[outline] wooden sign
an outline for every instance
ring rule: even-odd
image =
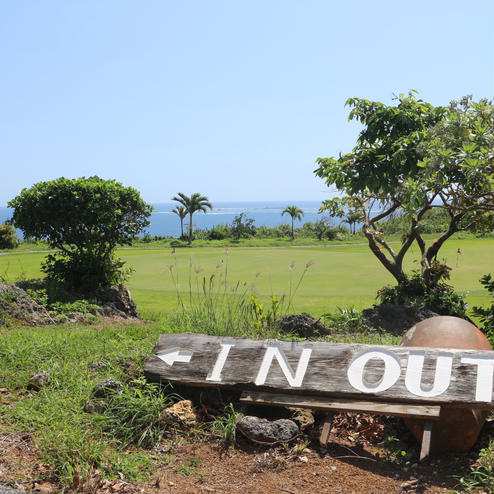
[[[198,386],[221,386],[245,390],[349,399],[394,402],[405,402],[413,404],[444,404],[488,409],[492,408],[494,372],[494,351],[482,351],[393,346],[354,345],[317,342],[292,342],[273,340],[258,341],[238,338],[218,337],[195,334],[163,334],[160,338],[144,369],[147,379],[157,382],[169,381]]]

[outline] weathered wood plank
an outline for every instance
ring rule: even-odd
[[[471,405],[480,409],[492,409],[494,362],[494,351],[483,351],[341,344],[318,342],[292,342],[273,340],[256,341],[238,338],[218,337],[194,334],[172,334],[161,336],[144,369],[146,376],[153,381],[169,381],[198,386],[220,386],[257,391],[292,393],[389,402],[394,401],[416,404],[443,404],[465,406]]]
[[[347,399],[334,399],[300,395],[288,395],[276,393],[262,393],[246,391],[241,394],[240,402],[244,404],[253,405],[261,405],[280,406],[337,412],[362,412],[383,415],[389,415],[403,417],[411,417],[420,419],[437,420],[440,416],[441,407],[432,405],[412,405],[408,403],[388,403]]]
[[[329,438],[333,423],[333,413],[327,413],[324,421],[319,440],[321,448],[326,448],[329,440]]]
[[[433,424],[430,420],[426,420],[424,424],[420,456],[420,462],[424,461],[428,457],[430,452],[432,433]]]

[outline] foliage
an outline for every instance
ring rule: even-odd
[[[12,224],[21,229],[25,235],[37,240],[45,239],[51,247],[59,251],[47,257],[43,269],[49,278],[62,282],[70,289],[85,291],[116,283],[121,283],[125,278],[127,273],[121,269],[124,263],[114,258],[114,251],[117,245],[131,245],[132,241],[149,223],[148,219],[152,208],[141,199],[138,191],[112,180],[104,180],[97,177],[87,178],[74,179],[61,178],[51,181],[38,183],[24,190],[7,205],[14,209]]]
[[[100,323],[96,326],[72,325],[38,328],[18,328],[2,335],[0,339],[0,380],[3,386],[11,390],[11,400],[2,400],[0,407],[1,423],[8,424],[16,430],[36,438],[36,448],[42,462],[48,470],[46,475],[62,483],[62,490],[66,490],[77,481],[83,482],[94,469],[99,469],[104,477],[111,478],[124,475],[126,480],[146,475],[145,463],[133,449],[123,451],[122,443],[124,435],[115,440],[110,428],[106,429],[99,415],[84,412],[83,405],[95,384],[103,378],[123,379],[129,375],[129,368],[120,363],[123,355],[137,362],[139,354],[150,354],[163,327],[128,325],[117,327]],[[25,387],[31,374],[40,371],[40,365],[50,376],[50,384],[38,393],[26,394]],[[88,370],[89,363],[103,361],[109,366],[100,370]],[[129,406],[142,412],[147,406],[149,415],[152,410],[148,401],[139,407],[130,402]],[[136,471],[135,464],[139,460],[141,474]],[[123,388],[136,388],[132,382]],[[120,424],[121,431],[130,425]],[[154,393],[149,399],[158,398],[158,394]],[[130,391],[126,391],[132,397],[136,396]],[[138,416],[133,423],[143,418]]]
[[[398,438],[389,434],[385,439],[378,444],[377,452],[379,456],[387,460],[388,461],[400,464],[404,464],[409,456],[403,448],[403,446]]]
[[[282,238],[291,236],[291,229],[289,224],[281,224],[274,227],[268,227],[264,225],[260,226],[256,228],[256,238]]]
[[[326,313],[321,316],[327,326],[338,330],[355,333],[367,329],[366,325],[360,310],[353,306],[347,307],[337,307],[336,312]]]
[[[230,230],[229,226],[224,224],[216,225],[210,230],[205,232],[204,236],[209,240],[222,240],[226,238],[230,235]],[[200,231],[196,229],[196,237],[201,239]]]
[[[411,91],[408,96],[400,95],[396,106],[387,106],[381,103],[351,97],[346,104],[353,107],[348,118],[359,120],[364,126],[352,152],[336,158],[318,158],[315,173],[330,185],[335,185],[345,196],[325,201],[322,208],[332,215],[342,217],[349,210],[357,210],[363,223],[362,230],[368,241],[371,251],[401,285],[409,281],[403,267],[404,256],[415,241],[419,246],[421,258],[421,275],[428,286],[432,287],[438,280],[433,278],[434,262],[443,243],[456,232],[469,230],[491,218],[494,210],[494,111],[492,103],[485,100],[475,103],[468,96],[459,102],[452,102],[449,107],[436,107],[417,99]],[[379,223],[398,211],[407,216],[408,228],[404,234],[398,252],[386,241]],[[447,225],[435,241],[428,245],[420,228],[427,212],[433,209],[442,209],[448,213]]]
[[[93,253],[86,257],[77,253],[73,255],[62,253],[48,254],[41,270],[46,274],[48,279],[59,283],[69,289],[81,292],[91,291],[99,287],[111,285],[122,285],[127,279],[134,269],[127,267],[124,268],[125,262],[115,257],[114,253],[110,252],[102,257],[95,257]]]
[[[188,241],[191,245],[193,237],[193,226],[192,219],[195,212],[201,211],[205,213],[207,212],[207,209],[212,209],[213,207],[206,196],[203,196],[199,193],[193,193],[190,197],[180,192],[179,194],[171,199],[178,202],[185,208],[186,213],[189,215],[189,230]]]
[[[249,293],[249,307],[252,320],[251,322],[251,326],[255,331],[257,336],[262,337],[267,331],[275,326],[275,324],[281,316],[283,307],[284,297],[281,301],[274,295],[270,297],[270,304],[267,308],[265,304],[260,302],[257,297]]]
[[[104,404],[104,410],[99,418],[103,430],[113,437],[119,438],[124,447],[133,444],[139,447],[150,448],[162,438],[164,432],[159,420],[161,411],[172,403],[172,399],[159,385],[147,383],[144,378],[135,379],[124,385],[122,392],[110,392]]]
[[[468,306],[464,300],[465,295],[460,293],[455,292],[451,286],[439,281],[443,277],[447,279],[449,275],[438,276],[438,282],[431,286],[426,284],[420,272],[415,271],[406,283],[393,286],[386,286],[380,289],[377,293],[377,297],[380,303],[388,303],[396,305],[401,305],[418,306],[426,308],[441,315],[449,315],[459,317],[465,317]]]
[[[252,218],[248,218],[245,214],[246,213],[242,213],[234,217],[232,224],[230,228],[230,234],[234,240],[238,240],[241,238],[247,238],[256,234],[256,230],[253,225],[254,221]]]
[[[486,307],[482,307],[474,306],[472,310],[474,316],[479,318],[481,325],[479,327],[487,336],[493,346],[494,346],[494,281],[491,274],[486,274],[480,279],[480,283],[485,287],[490,297],[490,306]]]
[[[5,223],[0,224],[0,249],[12,249],[17,248],[20,242],[16,234],[15,229],[12,225]]]
[[[480,450],[478,460],[475,465],[471,468],[469,473],[458,478],[458,483],[461,491],[454,491],[458,494],[463,493],[463,494],[468,493],[485,492],[487,494],[494,494],[494,438],[491,436],[487,447]]]
[[[431,209],[424,213],[419,226],[419,230],[421,234],[430,234],[439,233],[448,228],[450,217],[446,211],[442,209]],[[409,232],[411,225],[411,221],[409,216],[404,214],[403,210],[398,210],[386,220],[377,223],[377,228],[381,229],[384,235],[392,235],[397,234],[401,236],[405,235]]]
[[[294,220],[296,219],[300,221],[301,221],[304,214],[303,210],[294,205],[290,205],[292,206],[288,206],[281,212],[282,217],[285,213],[291,216],[291,233],[292,241],[294,238]]]
[[[226,413],[216,418],[212,424],[212,431],[220,436],[224,443],[230,443],[235,444],[236,436],[236,424],[239,417],[240,413],[236,412],[231,402]]]
[[[240,281],[232,282],[229,278],[229,249],[225,249],[225,255],[217,264],[213,273],[202,275],[203,269],[190,260],[188,273],[180,273],[176,259],[168,267],[176,293],[178,311],[171,315],[169,319],[171,325],[181,330],[214,335],[275,338],[280,336],[277,324],[278,319],[292,307],[293,299],[313,261],[308,261],[298,279],[293,280],[291,275],[295,267],[294,263],[289,265],[290,276],[287,294],[280,297],[273,295],[269,296],[269,305],[262,302],[255,294],[255,285]],[[188,287],[188,291],[181,289],[184,285]]]

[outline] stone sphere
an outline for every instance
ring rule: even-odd
[[[492,347],[485,335],[471,323],[461,318],[449,316],[436,316],[419,322],[406,332],[399,345],[409,346],[460,349],[487,350],[492,350]]]
[[[492,350],[492,346],[484,334],[469,322],[460,318],[448,316],[437,316],[422,321],[413,326],[402,338],[400,345],[404,346],[480,350]],[[436,452],[445,451],[452,451],[461,452],[468,451],[476,442],[486,418],[489,412],[472,409],[453,407],[442,407],[440,419],[433,423],[431,442],[431,450]],[[416,419],[406,418],[404,422],[408,428],[420,443],[422,439],[424,421]]]

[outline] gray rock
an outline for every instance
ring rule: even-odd
[[[26,291],[21,288],[14,285],[9,285],[4,283],[0,283],[0,325],[3,319],[10,318],[21,321],[29,325],[37,325],[54,324],[54,321],[45,308],[36,302],[28,295]]]
[[[127,318],[141,318],[137,310],[137,307],[128,288],[121,286],[112,285],[114,286],[105,287],[100,289],[93,294],[89,294],[90,298],[95,298],[103,304],[103,307],[99,311],[101,315],[108,316],[115,316]]]
[[[85,404],[83,408],[84,411],[88,413],[98,413],[102,414],[104,412],[106,404],[106,399],[104,398],[90,398]]]
[[[428,309],[422,307],[397,305],[387,303],[371,308],[363,310],[362,314],[364,319],[369,326],[376,328],[382,328],[391,333],[397,335],[401,335],[417,323],[428,318],[439,315]]]
[[[91,370],[106,370],[108,367],[108,363],[107,363],[103,361],[97,361],[92,363],[87,367]]]
[[[33,390],[38,391],[42,388],[47,384],[49,383],[49,377],[46,371],[42,370],[41,371],[37,373],[30,377],[28,384],[28,389],[32,389]]]
[[[239,419],[236,425],[238,430],[247,438],[254,442],[266,444],[271,444],[288,442],[296,438],[299,434],[299,429],[297,425],[294,421],[287,419],[281,419],[273,421],[253,416],[244,416]]]
[[[0,494],[27,494],[24,492],[20,492],[22,491],[17,490],[2,486],[0,486]]]
[[[330,332],[329,328],[324,325],[319,319],[316,319],[306,313],[302,313],[300,314],[293,314],[284,316],[280,319],[279,324],[281,331],[287,333],[291,333],[304,338],[312,337],[319,334],[320,335],[329,334]]]
[[[114,393],[120,393],[124,390],[121,382],[111,379],[104,379],[94,387],[92,391],[91,396],[95,398],[105,398]]]

